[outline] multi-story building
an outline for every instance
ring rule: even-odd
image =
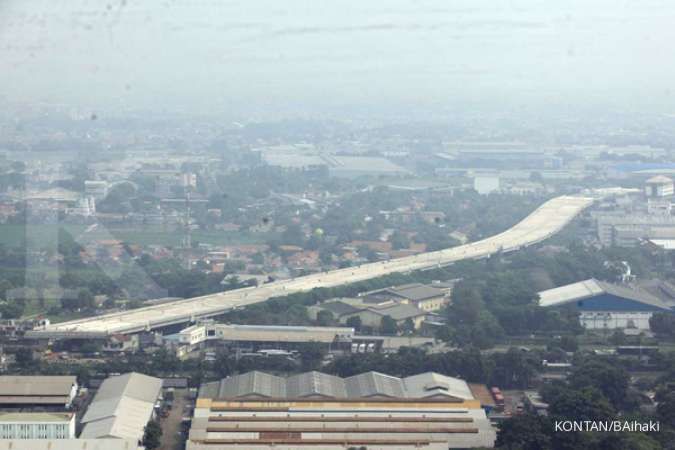
[[[662,197],[671,196],[675,194],[675,190],[673,180],[667,177],[660,175],[648,179],[645,183],[645,195],[648,197]]]
[[[75,438],[75,415],[71,413],[0,412],[0,439],[71,439]]]
[[[495,439],[495,432],[471,387],[462,380],[430,372],[403,378],[371,372],[344,378],[317,372],[308,372],[285,378],[259,372],[249,372],[202,385],[197,402],[187,445],[187,450],[225,450],[245,448],[249,450],[340,450],[365,447],[369,450],[445,450],[452,448],[493,447]]]

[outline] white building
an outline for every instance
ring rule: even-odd
[[[75,415],[71,413],[64,413],[0,412],[0,439],[71,439],[75,438]]]
[[[316,327],[292,326],[244,325],[239,325],[207,323],[190,326],[180,331],[177,336],[178,344],[190,347],[190,351],[208,340],[217,340],[227,342],[255,342],[275,344],[280,343],[293,343],[316,342],[328,344],[336,342],[346,342],[351,340],[354,334],[354,329],[346,327]]]
[[[675,194],[674,184],[672,179],[661,175],[652,177],[645,182],[645,195],[648,197],[660,197],[671,196]]]

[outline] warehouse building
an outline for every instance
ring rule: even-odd
[[[451,287],[444,289],[419,283],[412,283],[368,292],[362,296],[364,303],[378,302],[385,300],[395,300],[400,302],[409,304],[423,311],[436,311],[447,305],[450,299]]]
[[[0,409],[33,409],[41,411],[61,411],[70,408],[78,390],[76,376],[0,376]]]
[[[479,401],[467,383],[462,380],[429,372],[402,378],[371,372],[343,378],[318,372],[307,372],[285,378],[253,371],[201,386],[186,450],[224,450],[245,448],[249,450],[295,450],[299,448],[311,450],[343,450],[353,447],[365,447],[369,450],[406,450],[410,449],[445,450],[452,448],[493,447],[496,435]]]
[[[345,324],[351,317],[358,317],[363,326],[377,329],[381,327],[383,319],[387,316],[394,320],[399,328],[405,327],[407,323],[411,323],[414,329],[419,329],[424,321],[430,316],[434,316],[433,312],[420,309],[410,304],[407,300],[386,298],[384,292],[381,296],[333,299],[308,308],[309,317],[316,320],[321,311],[327,311],[331,313],[334,319]]]
[[[0,439],[71,439],[75,438],[75,415],[71,413],[55,413],[45,412],[41,413],[7,412],[0,412]]]
[[[588,329],[624,329],[628,328],[644,330],[650,330],[649,320],[654,312],[674,312],[672,308],[662,300],[646,291],[641,289],[634,289],[592,279],[583,281],[539,292],[539,304],[543,307],[568,307],[579,311],[579,319],[582,326]]]
[[[250,347],[256,349],[263,347],[285,348],[289,349],[303,343],[313,342],[325,344],[329,350],[348,349],[354,335],[354,329],[346,327],[318,327],[296,326],[246,325],[219,324],[210,322],[204,322],[184,329],[174,335],[166,336],[164,341],[180,355],[188,353],[204,346],[205,343],[227,343]]]
[[[137,373],[129,373],[124,375],[107,378],[101,385],[81,421],[84,426],[80,439],[96,439],[107,438],[126,439],[137,442],[142,440],[146,424],[155,417],[155,404],[160,396],[163,380]]]
[[[111,439],[72,439],[50,440],[43,440],[28,439],[24,440],[0,440],[0,450],[142,450],[135,441],[131,440]]]

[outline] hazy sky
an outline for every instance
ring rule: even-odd
[[[196,111],[279,108],[320,111],[322,107],[451,106],[470,101],[491,104],[594,104],[635,109],[656,107],[675,113],[675,1],[577,0],[492,0],[241,0],[0,0],[0,100],[63,103],[81,108],[118,109],[151,108]]]

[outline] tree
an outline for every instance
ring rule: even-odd
[[[349,317],[346,321],[346,325],[349,327],[354,328],[355,332],[359,332],[361,331],[362,323],[361,318],[358,316],[351,316],[353,317]]]
[[[649,320],[651,330],[657,334],[667,336],[675,336],[675,314],[669,313],[655,312]]]
[[[415,324],[413,320],[410,317],[405,320],[403,324],[403,328],[404,332],[409,333],[414,333],[415,329]]]
[[[587,387],[580,390],[575,390],[563,385],[551,385],[543,389],[542,393],[544,398],[549,405],[549,416],[554,417],[561,418],[565,420],[610,420],[615,416],[615,412],[612,406],[601,392],[595,388],[591,387]]]
[[[518,415],[508,419],[501,424],[497,437],[496,446],[501,449],[514,450],[546,450],[551,449],[551,440],[547,433],[551,426],[545,418],[538,416],[527,414],[522,415]]]
[[[7,292],[11,290],[14,287],[10,281],[3,279],[4,280],[0,280],[0,299],[7,299]]]
[[[675,391],[671,391],[659,397],[659,402],[657,408],[657,412],[661,421],[665,423],[669,426],[675,428]]]
[[[87,288],[83,288],[78,291],[77,298],[78,306],[81,308],[90,308],[94,306],[94,297],[91,291]]]
[[[157,448],[161,445],[161,441],[162,431],[161,426],[156,421],[150,420],[146,426],[142,442],[143,446],[145,446],[147,450],[153,450]]]
[[[410,241],[408,237],[402,232],[397,230],[391,235],[390,241],[394,250],[398,250],[408,248],[410,245]]]
[[[627,396],[629,377],[625,370],[620,367],[611,365],[606,362],[594,360],[585,360],[572,374],[570,378],[570,385],[577,389],[582,389],[586,387],[593,387],[599,390],[611,403],[616,408],[620,410],[625,403]]]
[[[492,379],[494,384],[508,388],[516,387],[517,388],[527,388],[531,379],[536,373],[537,362],[528,355],[516,348],[512,347],[505,353],[498,353],[494,354],[495,367]]]
[[[572,336],[563,336],[560,340],[560,348],[567,352],[576,352],[578,349],[578,343],[576,337]]]
[[[323,344],[316,342],[306,342],[299,349],[303,370],[307,371],[312,370],[316,370],[319,366],[325,355],[325,348]]]
[[[317,313],[317,322],[319,326],[329,326],[333,324],[334,322],[334,318],[333,313],[327,310],[322,310]]]
[[[452,295],[452,306],[448,309],[449,319],[454,322],[465,322],[471,324],[476,323],[485,307],[480,291],[476,288],[464,282],[460,282],[453,290]]]
[[[13,319],[20,318],[24,311],[24,304],[20,303],[15,300],[15,301],[4,303],[0,303],[0,318],[7,319]]]
[[[380,330],[382,334],[387,335],[395,335],[398,331],[398,327],[396,322],[391,316],[387,315],[382,318],[380,326]]]

